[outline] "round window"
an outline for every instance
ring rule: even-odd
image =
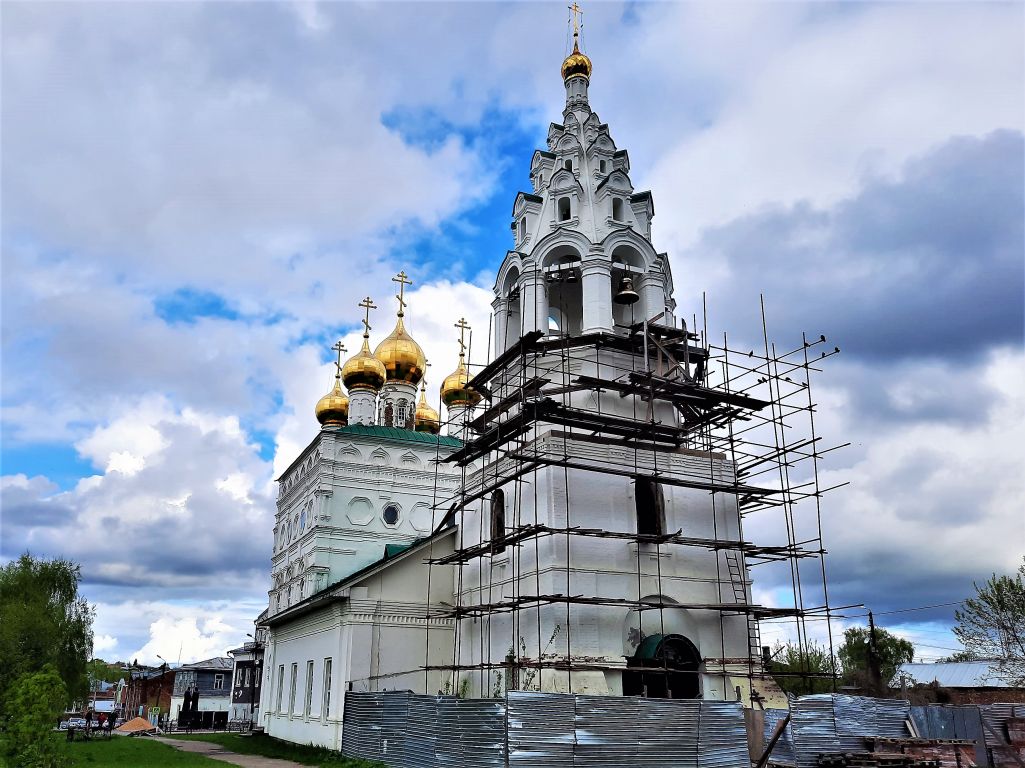
[[[383,518],[386,524],[393,525],[397,524],[399,517],[399,507],[395,504],[388,504],[385,508],[383,514]]]

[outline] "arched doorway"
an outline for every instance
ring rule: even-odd
[[[650,698],[693,699],[700,697],[701,691],[699,669],[702,657],[694,643],[684,636],[677,634],[656,634],[644,638],[637,648],[634,656],[627,658],[627,669],[623,674],[623,695],[628,696],[644,696]]]

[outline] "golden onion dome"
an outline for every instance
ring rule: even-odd
[[[424,389],[421,389],[420,398],[415,413],[415,431],[436,434],[440,433],[440,417],[438,412],[427,402]]]
[[[422,349],[405,330],[402,314],[399,314],[395,328],[392,333],[377,346],[374,356],[385,366],[387,381],[400,381],[415,385],[423,378],[426,368],[426,359]]]
[[[340,378],[336,375],[334,386],[332,390],[318,401],[315,408],[316,419],[324,426],[334,425],[343,426],[347,423],[349,407],[349,399],[342,390]]]
[[[576,41],[574,41],[574,50],[563,62],[561,71],[564,81],[576,76],[581,76],[589,80],[592,70],[592,65],[591,60],[587,56],[580,52]]]
[[[464,360],[464,355],[460,354],[458,367],[455,371],[444,379],[441,389],[441,397],[447,407],[457,407],[464,406],[474,407],[481,401],[481,395],[467,385],[469,375]]]
[[[369,336],[365,332],[361,350],[344,364],[341,370],[341,376],[348,390],[366,390],[379,391],[385,382],[387,374],[385,367],[382,363],[371,351],[369,345]]]

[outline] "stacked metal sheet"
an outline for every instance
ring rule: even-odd
[[[544,768],[548,766],[562,766],[566,768],[574,765],[575,723],[575,697],[571,695],[512,691],[507,695],[508,763],[511,768]]]
[[[1013,749],[1007,737],[1006,721],[1013,717],[1025,717],[1025,705],[1020,705],[997,703],[980,707],[982,721],[985,725],[984,732],[988,752],[994,766],[1018,766],[1012,754]]]
[[[598,767],[603,766],[646,765],[638,761],[639,744],[643,743],[647,730],[638,727],[639,713],[636,699],[630,698],[602,696],[578,696],[576,698],[575,728],[576,732],[575,766]]]
[[[697,743],[698,747],[697,768],[745,768],[750,765],[743,709],[743,705],[739,702],[702,701],[700,705],[700,720]],[[678,705],[690,702],[672,702]]]

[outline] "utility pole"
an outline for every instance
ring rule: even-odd
[[[869,610],[868,615],[870,633],[869,638],[868,659],[870,675],[872,681],[873,695],[881,695],[883,692],[881,671],[877,645],[877,639],[873,613]]]

